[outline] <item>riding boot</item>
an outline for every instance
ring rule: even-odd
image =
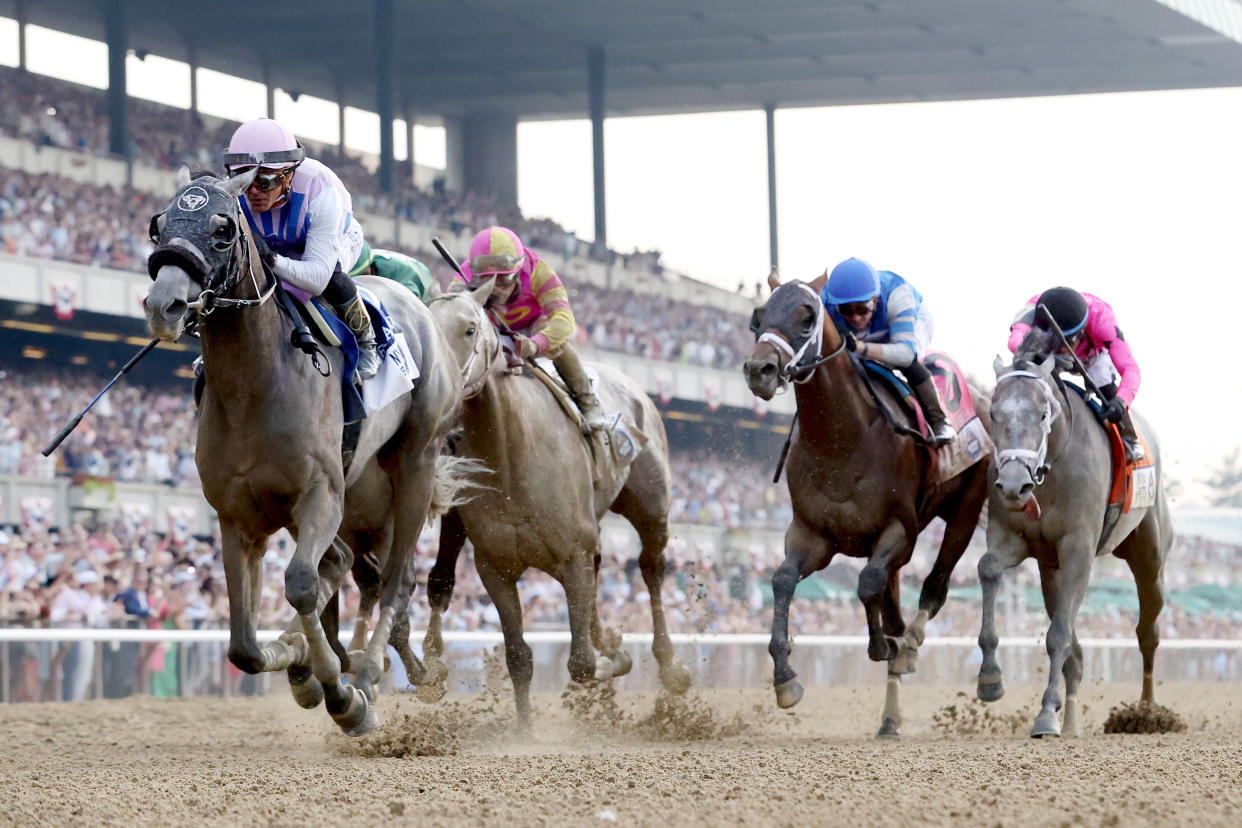
[[[591,389],[590,382],[578,355],[572,345],[566,344],[553,362],[560,376],[565,383],[581,414],[585,429],[591,431],[604,431],[606,426],[598,397]]]
[[[948,423],[933,379],[929,375],[926,379],[914,386],[914,392],[922,408],[931,433],[934,445],[938,447],[950,442],[956,435],[955,429]]]
[[[1131,464],[1137,463],[1145,458],[1145,451],[1137,434],[1132,420],[1130,411],[1128,409],[1117,424],[1125,451],[1127,462]]]
[[[359,379],[364,381],[373,378],[379,369],[380,361],[377,350],[375,335],[370,316],[361,297],[355,294],[354,298],[348,303],[336,307],[337,312],[356,337],[359,350],[357,369]]]

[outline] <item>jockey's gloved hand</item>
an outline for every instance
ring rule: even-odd
[[[525,359],[536,355],[538,349],[536,343],[529,337],[519,334],[514,334],[514,344],[519,356]]]
[[[1114,423],[1120,422],[1126,412],[1126,406],[1123,400],[1115,397],[1103,405],[1101,411],[1103,417],[1107,420]]]

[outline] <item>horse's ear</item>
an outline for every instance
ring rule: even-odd
[[[1001,357],[998,355],[995,356],[993,365],[994,371],[998,377],[1005,371],[1006,367]]]
[[[753,310],[748,330],[758,338],[763,328],[763,307],[756,307]]]
[[[1056,358],[1055,354],[1050,354],[1038,364],[1040,372],[1050,377],[1052,376],[1056,366]]]
[[[175,184],[178,191],[184,187],[191,183],[191,178],[189,168],[185,165],[181,165],[176,174]]]
[[[781,284],[779,273],[777,268],[774,264],[771,268],[767,278],[767,283],[770,290],[775,291]]]
[[[428,303],[434,300],[442,297],[444,293],[439,284],[435,279],[430,279],[424,291],[424,294],[422,298],[424,303]]]
[[[222,188],[233,197],[239,196],[247,190],[253,181],[258,170],[258,166],[248,171],[237,176],[224,178]]]
[[[493,276],[480,282],[478,287],[469,291],[469,295],[480,305],[485,305],[493,290],[495,283],[495,277]]]
[[[828,271],[826,270],[822,274],[811,281],[809,285],[817,294],[821,292],[823,288],[826,284],[828,279]]]

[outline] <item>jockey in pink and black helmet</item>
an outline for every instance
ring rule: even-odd
[[[1105,418],[1118,424],[1129,459],[1133,462],[1143,458],[1145,453],[1128,412],[1141,383],[1141,374],[1131,348],[1116,323],[1114,311],[1108,303],[1098,297],[1063,286],[1049,289],[1031,299],[1019,312],[1012,325],[1008,348],[1015,353],[1032,326],[1048,329],[1046,318],[1036,310],[1041,303],[1053,317],[1074,353],[1078,356],[1090,378],[1105,396],[1102,413]]]
[[[471,243],[468,260],[462,267],[462,276],[473,289],[486,280],[494,282],[486,305],[514,334],[514,347],[522,358],[545,354],[550,357],[577,403],[586,426],[592,430],[602,430],[605,426],[602,412],[579,357],[570,340],[577,328],[566,288],[546,260],[525,246],[511,229],[494,225],[478,233]]]
[[[334,172],[317,160],[306,157],[305,150],[288,129],[275,120],[260,117],[238,126],[222,159],[229,177],[256,171],[254,178],[240,202],[267,265],[281,280],[330,302],[355,334],[359,345],[358,375],[363,379],[372,378],[380,366],[369,316],[348,273],[366,253],[364,231],[352,213],[352,197]]]

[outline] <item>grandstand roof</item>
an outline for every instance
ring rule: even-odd
[[[394,0],[394,87],[397,106],[409,105],[419,113],[449,115],[478,110],[502,110],[524,117],[585,117],[588,109],[586,55],[592,45],[606,52],[606,106],[608,115],[788,106],[964,99],[1238,85],[1242,80],[1242,10],[1231,0],[702,0],[420,0],[416,3]],[[272,81],[284,89],[336,100],[342,83],[345,104],[375,110],[374,3],[307,0],[288,4],[233,0],[119,0],[127,11],[131,48],[184,61],[193,47],[199,65],[262,82],[264,52],[275,60]],[[42,0],[26,4],[28,22],[100,40],[105,31],[98,0]],[[17,0],[0,0],[12,10]]]

